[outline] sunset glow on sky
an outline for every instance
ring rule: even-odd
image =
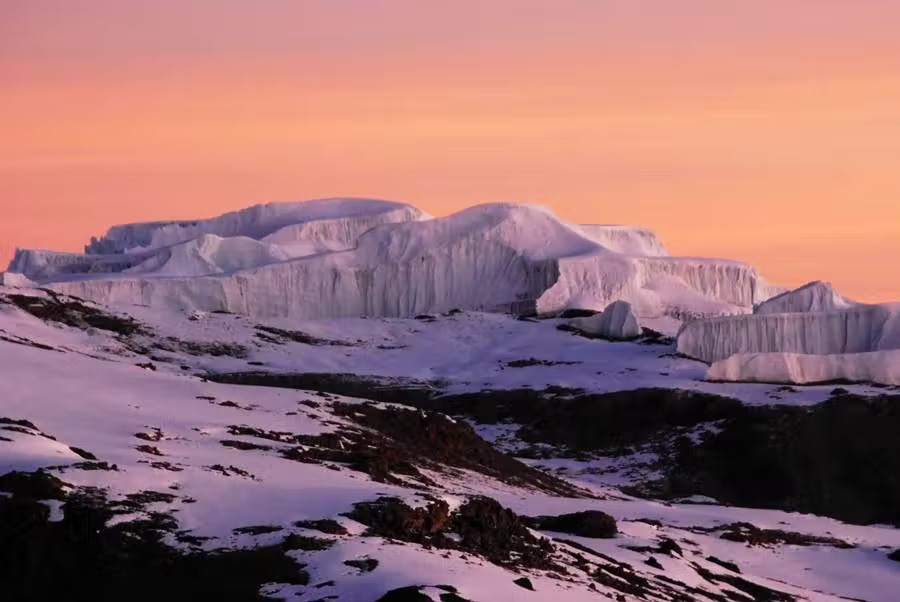
[[[439,216],[483,201],[516,201],[546,204],[566,219],[586,223],[630,223],[651,227],[675,253],[747,260],[771,281],[789,285],[825,278],[853,299],[879,301],[900,299],[900,2],[892,0],[454,0],[80,0],[2,0],[0,15],[0,264],[16,246],[75,250],[115,222],[204,217],[262,202],[359,195],[408,202]]]

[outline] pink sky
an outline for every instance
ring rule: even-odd
[[[653,227],[676,253],[744,259],[771,279],[791,286],[813,279],[829,279],[848,295],[863,300],[900,299],[900,21],[900,3],[884,0],[812,0],[733,2],[706,0],[500,0],[484,1],[322,0],[214,1],[136,0],[9,0],[0,5],[0,258],[17,246],[75,250],[113,223],[153,219],[203,217],[260,202],[350,195],[406,200],[438,215],[480,202],[509,200],[547,204],[567,219],[584,222],[631,223]]]

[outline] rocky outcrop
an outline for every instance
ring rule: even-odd
[[[555,516],[541,516],[529,519],[535,529],[565,533],[583,537],[608,539],[616,537],[618,530],[616,520],[610,515],[604,512],[596,510],[583,511]]]
[[[529,530],[523,519],[491,498],[479,497],[470,498],[456,510],[451,512],[447,503],[439,499],[423,507],[414,508],[395,498],[381,498],[375,501],[355,504],[354,510],[346,516],[369,527],[369,534],[445,549],[455,549],[480,556],[499,566],[544,569],[555,569],[552,557],[554,546],[546,539],[535,537]]]

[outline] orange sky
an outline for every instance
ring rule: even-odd
[[[829,279],[848,295],[865,301],[900,299],[900,2],[890,0],[553,0],[192,0],[0,0],[0,259],[17,246],[75,250],[114,222],[207,216],[259,202],[352,195],[409,201],[439,216],[478,202],[510,200],[548,204],[566,219],[585,222],[634,223],[655,228],[675,253],[746,259],[773,281],[791,285],[814,279]]]

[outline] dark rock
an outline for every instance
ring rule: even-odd
[[[570,308],[563,311],[557,316],[560,319],[572,319],[577,318],[590,317],[600,312],[595,310],[587,309]]]
[[[381,498],[377,501],[358,503],[348,516],[369,527],[369,534],[445,549],[455,549],[478,555],[501,566],[549,569],[554,566],[551,559],[554,548],[548,540],[535,538],[517,515],[490,498],[474,497],[461,506],[455,513],[449,513],[447,504],[441,500],[432,502],[426,507],[412,508],[396,498]],[[457,537],[447,537],[451,533]]]
[[[505,366],[511,368],[522,368],[534,366],[547,366],[570,365],[578,365],[584,363],[579,361],[564,361],[540,360],[533,358],[518,360],[514,360],[506,363]]]
[[[536,591],[532,583],[529,578],[525,577],[521,577],[513,581],[514,584],[524,589],[532,591]]]
[[[269,326],[261,325],[256,325],[257,336],[261,338],[267,337],[269,342],[273,342],[278,344],[282,344],[286,341],[296,342],[309,345],[320,346],[353,346],[353,344],[344,341],[324,339],[298,331],[287,330]]]
[[[360,559],[346,560],[343,564],[359,570],[363,573],[373,572],[378,567],[379,563],[378,559],[368,558],[358,558]]]
[[[805,546],[813,546],[817,545],[834,547],[842,549],[849,549],[855,547],[846,541],[831,537],[820,536],[774,529],[763,529],[748,523],[733,523],[717,528],[722,530],[721,539],[747,544],[753,546],[790,545]]]
[[[92,453],[88,451],[78,447],[70,446],[70,450],[77,455],[85,459],[85,460],[96,461],[97,457]]]
[[[285,537],[282,543],[282,547],[287,550],[318,551],[325,550],[333,546],[335,542],[331,540],[322,538],[312,537],[291,533]]]
[[[163,535],[168,532],[190,542],[188,534],[176,532],[177,522],[166,514],[150,513],[147,518],[108,525],[109,519],[122,510],[115,504],[110,504],[99,490],[84,489],[65,495],[61,520],[49,522],[49,508],[35,500],[46,496],[42,492],[34,499],[19,489],[10,496],[0,496],[0,577],[3,584],[3,599],[33,601],[54,599],[80,601],[133,600],[139,602],[162,600],[257,600],[262,584],[274,582],[305,585],[309,579],[303,568],[285,554],[280,546],[207,553],[185,553],[163,544]],[[46,475],[33,473],[36,483],[46,483]]]
[[[27,428],[36,431],[40,432],[40,429],[33,423],[27,420],[21,419],[13,419],[4,417],[0,417],[0,424],[9,425],[13,425]]]
[[[701,494],[735,505],[814,513],[858,524],[883,523],[900,524],[900,437],[900,397],[861,398],[853,396],[838,396],[809,408],[790,406],[747,406],[723,422],[719,430],[698,444],[688,443],[672,454],[673,465],[664,484],[664,495],[680,496]]]
[[[233,533],[238,534],[261,535],[281,531],[282,527],[274,525],[252,525],[250,526],[240,527],[232,530]]]
[[[601,511],[595,510],[590,510],[555,516],[542,516],[530,519],[535,529],[546,530],[592,538],[615,538],[618,532],[616,521],[612,516]]]
[[[707,556],[706,560],[712,563],[716,564],[733,572],[740,574],[741,571],[738,565],[732,562],[722,560],[714,556]]]
[[[694,564],[695,569],[700,576],[711,583],[724,583],[733,587],[749,595],[752,600],[770,602],[796,602],[797,598],[790,594],[776,590],[748,581],[737,575],[714,573]]]
[[[670,556],[683,556],[683,551],[680,545],[672,539],[666,538],[661,538],[659,545],[659,551],[664,554]]]
[[[271,446],[262,445],[244,441],[234,440],[221,440],[220,443],[224,446],[246,451],[255,450],[264,451],[271,450]]]
[[[377,602],[432,602],[432,598],[420,591],[421,586],[408,586],[389,591],[377,600]]]
[[[13,294],[6,296],[13,304],[30,314],[42,320],[56,322],[70,326],[84,329],[88,327],[109,331],[124,336],[146,333],[142,325],[130,317],[110,314],[73,297],[65,297],[47,289],[48,297],[36,297],[27,295]]]
[[[139,445],[135,447],[136,450],[146,454],[157,456],[164,456],[165,454],[155,446],[145,445]]]
[[[339,523],[332,519],[321,519],[317,520],[308,520],[298,521],[294,523],[295,527],[318,531],[324,533],[334,535],[347,535],[347,530]]]
[[[68,485],[56,477],[43,471],[31,472],[23,472],[13,471],[0,476],[0,491],[9,493],[16,497],[33,500],[63,500],[65,497],[64,488]]]

